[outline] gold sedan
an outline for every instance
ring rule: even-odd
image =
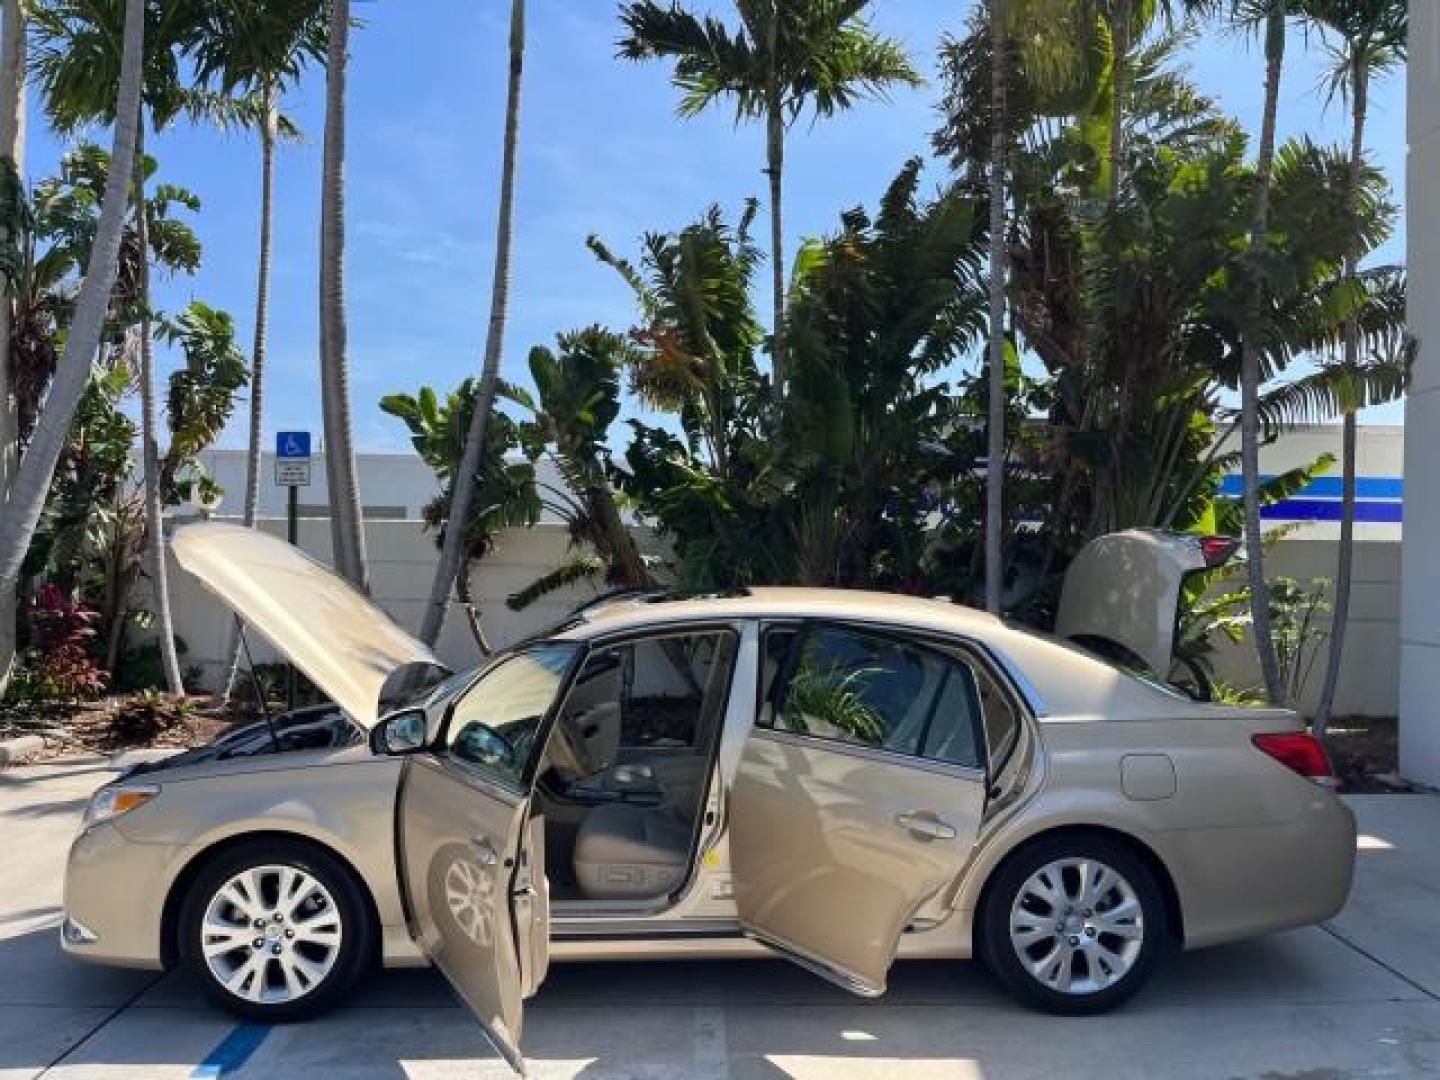
[[[836,590],[766,589],[685,601],[642,595],[597,604],[551,632],[457,675],[331,572],[276,538],[233,526],[206,524],[179,529],[172,545],[179,562],[303,670],[334,704],[291,713],[125,776],[97,792],[69,856],[62,938],[69,953],[97,962],[153,968],[185,964],[222,1006],[257,1020],[295,1019],[335,1005],[372,963],[438,965],[509,1060],[520,1063],[522,1001],[542,984],[550,960],[779,954],[861,995],[881,995],[896,957],[979,958],[1019,998],[1049,1012],[1096,1013],[1127,1000],[1171,947],[1197,948],[1322,921],[1344,905],[1356,850],[1353,814],[1335,795],[1328,759],[1290,711],[1201,705],[1065,645],[946,602]]]

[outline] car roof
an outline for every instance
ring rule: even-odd
[[[578,640],[634,628],[718,618],[841,618],[852,620],[888,622],[922,626],[942,625],[953,632],[970,633],[1003,625],[992,615],[940,599],[870,591],[811,587],[757,587],[734,593],[674,597],[660,593],[642,593],[620,596],[585,608],[560,636]]]
[[[709,620],[776,619],[818,619],[881,624],[895,628],[963,638],[980,644],[998,661],[1037,714],[1053,719],[1080,720],[1154,718],[1208,713],[1212,710],[1123,672],[1074,645],[1007,622],[991,614],[944,599],[849,589],[800,587],[759,587],[732,594],[682,597],[642,592],[598,600],[546,638],[577,641]]]

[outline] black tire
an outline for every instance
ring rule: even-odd
[[[378,932],[368,898],[352,872],[336,857],[317,845],[285,839],[260,839],[244,842],[219,853],[202,867],[186,893],[177,922],[177,952],[182,964],[214,1003],[243,1019],[268,1023],[288,1022],[316,1016],[338,1005],[378,955]],[[326,973],[297,996],[283,1001],[252,1001],[228,989],[207,962],[202,945],[202,923],[209,903],[230,880],[250,868],[280,866],[302,871],[319,883],[332,899],[341,929],[337,955]],[[279,983],[279,974],[264,976]]]
[[[1171,939],[1160,885],[1147,862],[1123,843],[1100,834],[1068,833],[1042,838],[1022,848],[1001,865],[987,887],[976,928],[978,956],[1010,993],[1036,1010],[1059,1015],[1094,1015],[1114,1009],[1132,997],[1149,977]],[[1011,914],[1021,891],[1034,874],[1050,864],[1067,859],[1085,859],[1104,864],[1128,883],[1139,903],[1141,916],[1139,949],[1126,971],[1117,978],[1095,965],[1090,920],[1084,920],[1075,936],[1056,934],[1082,943],[1070,970],[1086,976],[1068,993],[1044,982],[1026,966],[1010,934]],[[1048,959],[1050,942],[1038,937],[1030,946],[1032,961]],[[1125,948],[1122,940],[1097,931],[1104,947]],[[1060,918],[1062,914],[1052,912],[1044,916]],[[1103,959],[1113,963],[1108,953]]]

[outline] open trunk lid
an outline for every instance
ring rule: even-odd
[[[376,723],[387,677],[402,665],[417,664],[443,668],[433,651],[399,627],[385,612],[337,574],[292,545],[266,533],[236,525],[205,523],[177,528],[170,544],[177,561],[298,667],[322,691],[359,724],[368,729]]]

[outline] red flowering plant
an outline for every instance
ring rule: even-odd
[[[53,584],[39,586],[26,607],[31,634],[30,664],[33,687],[37,698],[53,701],[77,701],[97,697],[107,688],[108,674],[92,655],[92,644],[96,636],[99,611],[73,598],[65,589]]]

